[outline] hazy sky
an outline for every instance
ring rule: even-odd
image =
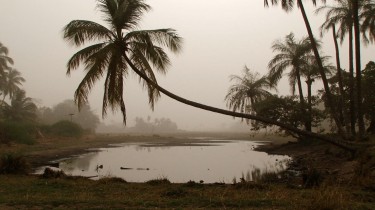
[[[157,75],[160,85],[178,95],[194,101],[226,109],[224,98],[230,85],[229,76],[233,74],[241,75],[244,64],[263,75],[267,72],[267,65],[273,54],[270,48],[273,42],[284,37],[292,31],[298,39],[307,34],[300,12],[296,9],[290,13],[285,13],[280,7],[264,8],[263,0],[150,0],[146,2],[154,8],[143,17],[141,29],[174,28],[184,39],[183,52],[177,56],[171,55],[172,65],[167,75]],[[72,99],[75,90],[84,74],[81,68],[68,77],[65,75],[67,61],[78,49],[71,46],[62,39],[62,28],[72,20],[81,19],[96,21],[102,23],[100,12],[96,10],[96,0],[0,0],[0,42],[9,48],[9,56],[15,60],[14,67],[20,71],[26,80],[24,86],[28,96],[37,100],[39,106],[53,106],[65,99]],[[149,108],[147,94],[138,83],[138,78],[131,74],[126,81],[125,97],[128,117],[128,124],[132,126],[135,117],[166,117],[177,123],[181,129],[200,130],[218,128],[234,123],[233,118],[193,108],[175,101],[163,95],[156,105],[154,113]],[[91,107],[100,115],[103,92],[103,80],[93,90],[89,97]],[[319,35],[318,29],[324,19],[324,15],[316,16],[310,3],[305,4],[315,35]],[[330,32],[323,39],[323,50],[325,55],[335,56]],[[362,50],[362,65],[373,59],[374,46],[370,46]],[[347,48],[345,44],[341,52],[342,66],[347,69]],[[288,94],[290,89],[286,80],[279,84],[279,93]],[[118,113],[108,115],[106,122],[120,122],[122,116]],[[319,88],[323,86],[319,80],[315,85]]]

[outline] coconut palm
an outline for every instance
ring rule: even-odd
[[[27,97],[26,98],[26,94],[24,90],[18,90],[14,93],[14,97],[11,100],[11,101],[10,105],[6,104],[2,107],[3,111],[3,115],[5,119],[15,121],[23,121],[32,122],[36,119],[37,113],[37,107],[31,98]]]
[[[234,111],[238,111],[243,113],[247,113],[254,114],[254,111],[252,107],[254,104],[272,95],[267,89],[274,88],[270,83],[266,76],[260,77],[259,73],[255,72],[255,73],[250,70],[246,65],[243,70],[243,75],[240,76],[236,75],[231,75],[229,80],[235,84],[231,85],[225,98],[227,102],[227,106]]]
[[[315,133],[304,131],[287,124],[259,116],[225,110],[209,106],[188,100],[174,94],[158,85],[151,66],[155,67],[160,71],[164,72],[169,63],[168,58],[161,47],[168,47],[174,52],[179,52],[180,49],[181,39],[173,29],[137,31],[132,30],[137,26],[143,12],[147,11],[151,8],[140,0],[98,0],[98,6],[105,15],[105,21],[110,24],[110,29],[92,21],[80,20],[73,21],[64,28],[64,38],[79,47],[89,41],[91,42],[102,41],[99,43],[85,48],[74,54],[68,63],[68,74],[82,63],[86,66],[86,75],[78,87],[75,94],[75,101],[80,105],[87,101],[88,94],[94,85],[106,72],[105,91],[103,101],[103,115],[105,115],[108,104],[114,109],[119,106],[123,114],[125,121],[125,105],[123,95],[123,87],[124,78],[127,74],[130,68],[139,76],[144,85],[148,88],[150,103],[152,106],[158,95],[159,91],[172,98],[182,103],[205,110],[235,117],[260,121],[264,123],[276,125],[295,133],[323,140],[332,144],[350,151],[356,150],[344,144],[339,140],[324,136]],[[155,43],[161,45],[156,47]]]
[[[20,87],[25,80],[21,75],[21,73],[15,69],[10,67],[8,71],[6,71],[6,75],[3,86],[1,87],[3,94],[3,102],[8,94],[10,98],[13,98],[15,92],[16,93],[19,89],[20,91]]]
[[[307,97],[308,121],[307,120],[308,129],[306,130],[311,130],[311,126],[312,122],[311,123],[312,117],[312,84],[317,80],[321,79],[321,76],[319,72],[319,68],[316,62],[316,60],[314,56],[310,56],[309,60],[308,61],[308,65],[304,68],[303,68],[300,75],[306,79],[305,81],[307,85]],[[324,68],[325,74],[328,76],[332,75],[332,73],[336,68],[330,64],[328,62],[330,58],[329,56],[322,56],[322,60]]]
[[[350,116],[351,132],[352,136],[356,135],[355,125],[356,125],[355,103],[354,86],[354,70],[353,47],[354,49],[353,40],[353,12],[351,0],[337,0],[334,6],[330,5],[326,5],[321,7],[316,10],[316,13],[321,13],[319,12],[327,11],[326,16],[326,21],[322,24],[321,29],[326,30],[333,25],[338,25],[338,30],[337,35],[342,43],[347,33],[349,37],[348,39],[349,43],[349,86],[350,108]],[[340,80],[340,76],[338,79]]]
[[[149,5],[145,4],[143,0],[98,0],[98,8],[104,15],[104,20],[109,26],[108,28],[100,24],[91,21],[83,20],[74,20],[64,27],[64,38],[72,43],[73,45],[80,46],[88,42],[98,42],[79,51],[69,60],[67,72],[68,75],[81,64],[84,64],[87,72],[85,76],[79,85],[75,93],[75,100],[79,107],[87,103],[89,93],[94,85],[101,77],[105,75],[105,82],[102,112],[103,118],[106,114],[108,105],[113,109],[120,107],[123,117],[124,124],[126,121],[126,110],[123,96],[125,80],[129,73],[129,61],[133,64],[144,74],[154,82],[158,83],[152,68],[153,66],[159,72],[165,74],[170,63],[168,56],[162,47],[165,47],[177,54],[181,49],[181,44],[182,40],[173,29],[141,30],[136,30],[143,14],[151,9]],[[160,96],[158,89],[143,80],[140,80],[148,91],[149,103],[153,110],[155,102]]]
[[[309,39],[305,38],[299,41],[295,39],[294,35],[295,34],[291,33],[286,36],[284,40],[278,40],[274,42],[272,46],[273,52],[277,53],[271,60],[268,65],[269,71],[269,79],[272,84],[277,84],[280,80],[286,71],[289,70],[288,74],[290,87],[293,94],[295,94],[295,88],[296,84],[297,84],[302,113],[305,113],[305,102],[302,87],[301,76],[301,72],[303,68],[307,68],[310,56],[311,48],[311,44]],[[308,127],[306,124],[306,130]]]
[[[362,12],[360,15],[360,17],[362,20],[361,33],[362,31],[363,38],[365,41],[374,43],[375,41],[375,1],[373,0],[369,0],[363,5]]]
[[[322,61],[320,55],[319,56],[318,46],[315,39],[305,10],[303,5],[302,0],[297,0],[297,5],[302,15],[308,34],[309,38],[311,42],[313,52],[318,64],[319,68],[319,73],[321,74],[322,80],[324,87],[324,89],[326,93],[328,106],[330,107],[331,113],[332,116],[337,126],[339,134],[345,138],[345,134],[342,128],[342,125],[338,117],[335,106],[326,75],[324,73],[324,69]],[[270,1],[272,5],[278,5],[279,1],[280,2],[282,7],[285,11],[289,11],[293,9],[295,0],[264,0],[265,6],[268,6]],[[317,2],[316,0],[311,0],[311,1],[315,6]],[[326,2],[325,0],[321,0],[321,2]]]
[[[8,64],[13,64],[13,62],[12,58],[8,57],[8,51],[7,47],[5,47],[1,42],[0,45],[0,76],[5,76],[5,69],[6,71],[9,67]]]

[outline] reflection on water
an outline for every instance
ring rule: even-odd
[[[122,144],[120,147],[100,149],[99,151],[86,154],[79,157],[61,161],[60,168],[67,174],[86,176],[114,176],[119,177],[131,182],[142,182],[158,178],[168,178],[171,182],[180,183],[186,182],[190,180],[197,181],[203,180],[206,183],[220,182],[231,183],[235,178],[239,179],[257,169],[261,171],[274,171],[281,170],[285,165],[285,161],[289,159],[287,156],[271,155],[263,152],[253,151],[258,144],[254,142],[246,141],[215,141],[212,143],[206,141],[201,144],[185,144],[181,145],[155,144]]]

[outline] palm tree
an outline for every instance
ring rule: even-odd
[[[365,2],[362,9],[363,9],[360,15],[360,19],[362,19],[361,31],[363,36],[363,39],[367,42],[375,42],[375,1],[373,0],[369,0]]]
[[[4,101],[6,96],[9,95],[10,98],[13,98],[14,94],[20,89],[19,85],[20,87],[24,81],[25,83],[25,79],[22,77],[20,72],[13,68],[9,68],[9,69],[6,73],[6,75],[3,86],[1,87],[3,94],[3,103]]]
[[[250,70],[246,65],[243,70],[243,75],[240,76],[236,75],[230,75],[230,81],[232,81],[236,84],[231,85],[225,98],[227,102],[227,106],[234,111],[238,111],[244,113],[255,114],[252,106],[256,103],[272,95],[266,88],[275,88],[273,87],[266,76],[260,77],[259,73],[255,72],[255,73]]]
[[[151,9],[149,5],[145,4],[143,0],[98,0],[98,7],[104,15],[104,21],[109,24],[109,28],[94,22],[85,20],[74,20],[64,27],[64,38],[69,41],[74,45],[79,46],[91,41],[99,41],[100,43],[94,44],[79,51],[69,60],[67,72],[68,75],[81,64],[83,63],[87,72],[85,76],[79,85],[75,93],[75,100],[79,107],[87,103],[88,95],[94,84],[104,75],[106,75],[102,112],[103,118],[106,114],[109,105],[113,110],[120,107],[123,117],[124,124],[126,121],[126,110],[123,96],[123,92],[125,79],[129,73],[129,62],[133,63],[139,70],[154,82],[157,83],[155,75],[152,68],[153,66],[159,72],[165,74],[170,63],[168,56],[162,47],[166,47],[174,53],[178,53],[181,49],[182,40],[173,29],[141,30],[135,30],[138,26],[143,14]],[[149,104],[153,110],[155,102],[159,97],[161,93],[155,87],[144,81],[140,80],[148,90]]]
[[[288,34],[283,41],[277,40],[272,46],[273,51],[277,53],[271,60],[268,65],[269,71],[269,79],[272,84],[277,84],[283,75],[286,70],[290,70],[288,75],[289,77],[289,83],[291,87],[292,93],[295,94],[295,87],[297,83],[301,107],[301,112],[306,114],[306,109],[304,97],[302,87],[301,77],[301,73],[302,69],[307,67],[309,60],[309,54],[311,51],[311,44],[309,39],[305,38],[299,41],[296,40],[293,33]],[[305,128],[310,131],[308,124],[306,121]]]
[[[307,95],[308,122],[308,126],[311,131],[312,117],[312,83],[319,79],[321,79],[321,76],[319,72],[319,68],[316,62],[316,60],[314,56],[310,56],[309,61],[308,59],[308,64],[305,69],[304,67],[301,72],[301,76],[302,76],[306,78],[307,90],[308,97]],[[330,58],[329,56],[322,56],[322,61],[324,66],[324,70],[326,75],[330,76],[331,74],[335,69],[336,68],[328,63],[328,62]]]
[[[9,68],[8,63],[11,64],[13,64],[13,62],[12,58],[8,57],[8,51],[7,47],[5,47],[1,42],[0,45],[0,76],[4,76],[6,70]]]
[[[302,15],[308,34],[309,38],[311,42],[312,48],[315,58],[316,58],[319,69],[319,73],[321,74],[322,80],[324,87],[324,89],[326,93],[328,106],[330,107],[331,113],[332,116],[337,126],[339,134],[343,137],[345,137],[346,136],[342,128],[342,125],[337,115],[336,109],[330,89],[326,75],[324,73],[324,69],[322,61],[320,55],[319,56],[318,46],[315,39],[305,10],[303,5],[302,0],[297,0],[297,5]],[[280,1],[282,7],[285,11],[289,11],[293,9],[294,5],[294,0],[264,0],[265,6],[268,6],[270,1],[272,5],[277,5]],[[314,5],[316,5],[317,0],[311,0]],[[320,0],[325,3],[326,1],[324,0]]]
[[[268,124],[272,124],[302,135],[320,139],[349,151],[354,151],[355,149],[342,143],[340,139],[336,139],[318,134],[301,130],[295,127],[283,123],[259,116],[225,110],[209,106],[188,100],[172,93],[158,85],[149,62],[164,73],[169,62],[168,58],[160,46],[153,45],[157,43],[169,48],[174,52],[179,52],[181,42],[181,38],[171,29],[136,31],[128,31],[136,27],[143,12],[147,11],[151,8],[140,0],[98,0],[98,6],[105,15],[105,21],[111,25],[110,29],[92,21],[80,20],[73,21],[64,28],[64,38],[72,42],[75,46],[80,46],[84,44],[88,41],[94,42],[99,41],[103,42],[85,48],[74,54],[68,63],[68,69],[67,73],[70,74],[70,70],[76,69],[81,63],[85,64],[87,74],[79,85],[75,94],[75,100],[78,105],[82,105],[87,99],[88,94],[95,82],[107,73],[103,103],[103,113],[105,116],[107,105],[110,105],[113,109],[120,106],[125,121],[125,106],[123,96],[123,79],[127,74],[130,67],[142,80],[144,85],[148,88],[150,102],[151,106],[160,92],[182,103],[205,110],[235,117],[260,121]]]
[[[350,125],[351,135],[354,137],[356,134],[356,128],[355,130],[356,122],[355,104],[354,83],[354,75],[353,42],[353,12],[352,7],[351,0],[337,0],[337,5],[333,6],[326,5],[321,7],[316,10],[316,13],[319,13],[327,9],[326,20],[322,25],[320,29],[327,29],[331,26],[338,25],[338,30],[337,35],[340,39],[342,43],[347,33],[349,37],[349,86],[350,108]],[[342,73],[339,70],[338,73]],[[339,78],[338,78],[340,83],[340,76]]]
[[[14,96],[11,101],[10,105],[6,104],[3,108],[3,115],[7,120],[18,121],[22,121],[31,122],[35,121],[37,114],[37,107],[31,98],[27,97],[26,98],[26,94],[24,90],[17,90],[14,94]]]

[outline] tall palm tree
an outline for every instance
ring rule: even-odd
[[[324,69],[323,64],[321,58],[319,54],[318,47],[311,28],[302,0],[297,0],[297,5],[302,15],[308,34],[309,38],[311,42],[313,52],[318,64],[320,73],[322,78],[322,80],[327,97],[327,101],[329,108],[330,106],[331,114],[337,126],[339,134],[344,137],[346,136],[342,127],[342,125],[338,117],[335,106],[326,75],[324,73]],[[278,5],[279,1],[280,2],[282,7],[285,11],[289,11],[293,9],[295,0],[264,0],[265,6],[269,6],[269,1],[273,5]],[[311,1],[315,6],[317,2],[316,0],[311,0]],[[320,0],[325,3],[326,1],[324,0]]]
[[[321,76],[319,72],[319,68],[316,62],[316,60],[314,56],[310,56],[309,60],[308,61],[308,65],[304,68],[302,69],[301,74],[306,80],[307,88],[307,92],[308,96],[307,96],[308,122],[309,130],[311,130],[312,118],[312,84],[317,80],[321,79]],[[335,69],[336,68],[328,63],[328,62],[330,58],[329,56],[322,56],[322,61],[324,66],[324,70],[326,75],[330,76],[331,74]]]
[[[152,106],[155,101],[154,96],[158,96],[159,91],[172,98],[182,103],[205,110],[235,117],[260,121],[264,123],[275,125],[299,134],[323,140],[332,144],[350,151],[356,150],[344,144],[340,140],[301,130],[287,124],[259,116],[225,110],[209,106],[188,100],[174,94],[158,85],[149,62],[160,70],[164,70],[169,62],[168,58],[162,49],[161,46],[166,46],[176,53],[180,50],[181,38],[171,29],[144,31],[128,31],[134,29],[137,25],[143,12],[147,11],[151,8],[140,0],[98,0],[98,6],[105,15],[105,20],[112,27],[109,29],[93,21],[79,20],[73,21],[64,28],[64,38],[72,42],[75,46],[80,46],[84,44],[88,41],[102,41],[101,43],[92,45],[81,50],[74,55],[68,63],[68,74],[72,70],[77,68],[81,63],[85,64],[87,72],[85,77],[78,87],[75,96],[75,101],[81,106],[87,99],[88,94],[95,82],[107,73],[103,103],[103,114],[105,115],[107,106],[110,105],[113,109],[120,106],[125,121],[125,106],[123,96],[123,86],[124,78],[127,74],[130,67],[142,80],[144,85],[148,88],[150,103]],[[161,44],[159,47],[153,44]]]
[[[98,0],[98,7],[104,15],[104,20],[109,26],[108,28],[95,22],[84,20],[74,20],[64,27],[64,38],[69,41],[74,45],[79,46],[91,41],[99,41],[99,43],[89,46],[79,51],[69,60],[67,72],[68,75],[81,64],[83,63],[87,72],[85,76],[79,85],[75,93],[75,100],[79,107],[87,103],[89,93],[95,83],[105,74],[105,82],[102,112],[103,118],[106,114],[108,105],[113,109],[120,107],[123,117],[124,124],[126,121],[126,110],[123,95],[125,79],[129,73],[129,62],[133,63],[139,70],[154,82],[158,83],[152,68],[153,66],[159,72],[165,74],[170,63],[168,56],[162,47],[167,47],[171,52],[178,53],[181,49],[182,40],[173,29],[141,30],[136,30],[143,14],[151,9],[149,5],[145,4],[143,0]],[[143,80],[140,80],[148,91],[149,103],[153,110],[155,102],[160,96],[158,89]]]
[[[267,89],[274,88],[269,81],[266,76],[260,77],[259,73],[255,72],[255,73],[250,70],[246,65],[243,70],[243,75],[240,76],[236,75],[231,75],[229,80],[235,83],[230,87],[226,96],[224,97],[227,102],[227,106],[234,111],[238,111],[244,113],[255,114],[252,106],[256,103],[272,95]]]
[[[22,77],[20,72],[13,68],[9,68],[9,69],[6,73],[6,75],[3,86],[2,85],[1,89],[3,93],[3,102],[8,94],[10,98],[13,98],[14,94],[20,89],[19,85],[20,87],[24,81],[25,83],[25,79]]]
[[[269,79],[272,84],[276,84],[282,77],[285,71],[289,70],[289,82],[293,95],[295,92],[295,87],[297,83],[301,107],[301,112],[306,114],[306,109],[304,97],[302,87],[301,77],[301,73],[302,69],[307,67],[309,60],[309,54],[311,51],[311,44],[309,39],[305,38],[299,41],[295,39],[294,34],[290,33],[291,34],[287,35],[283,41],[277,40],[272,46],[273,51],[277,53],[271,60],[268,65],[269,71]],[[309,130],[308,123],[306,122],[305,126],[307,130]]]
[[[356,134],[356,128],[355,130],[356,122],[355,102],[354,85],[354,67],[353,48],[354,48],[353,41],[353,12],[352,7],[351,0],[336,0],[336,5],[332,6],[333,5],[327,5],[320,7],[316,10],[316,13],[321,13],[319,12],[327,11],[326,18],[325,22],[322,24],[321,29],[327,29],[333,25],[338,25],[338,30],[337,35],[340,39],[342,43],[347,33],[349,37],[348,39],[349,43],[349,83],[350,111],[350,125],[351,135],[354,137]],[[340,83],[340,76],[339,78],[338,78]],[[337,71],[340,73],[342,71]]]
[[[37,114],[37,107],[31,98],[27,97],[26,98],[26,94],[24,90],[17,90],[14,94],[14,96],[11,101],[10,105],[6,104],[5,105],[2,109],[3,109],[3,115],[7,120],[20,121],[24,121],[31,122],[35,121]]]

